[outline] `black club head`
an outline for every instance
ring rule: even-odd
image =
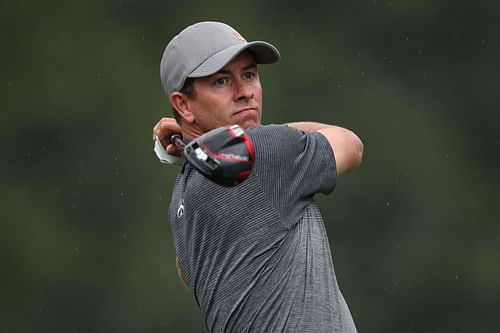
[[[189,163],[208,178],[218,184],[225,186],[234,186],[240,183],[249,177],[252,171],[255,160],[255,154],[253,144],[247,133],[238,125],[218,128],[204,134],[188,143],[184,149],[184,156]]]

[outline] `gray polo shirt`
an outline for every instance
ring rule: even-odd
[[[186,277],[190,288],[204,316],[208,330],[215,332],[356,332],[356,328],[336,280],[330,248],[321,214],[313,199],[316,192],[329,193],[333,191],[336,183],[336,171],[334,155],[326,138],[319,133],[305,133],[284,125],[269,125],[247,130],[255,145],[256,163],[250,178],[235,187],[222,187],[208,180],[187,163],[176,179],[169,212],[171,231],[180,266]]]

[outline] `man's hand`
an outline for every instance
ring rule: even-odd
[[[181,156],[182,148],[178,147],[170,141],[170,137],[174,134],[182,135],[181,127],[178,124],[174,118],[168,118],[164,117],[159,120],[153,128],[153,141],[157,137],[160,141],[164,148],[165,147],[168,154],[176,156]]]

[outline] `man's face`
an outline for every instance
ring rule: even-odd
[[[190,110],[193,114],[194,118],[194,126],[202,133],[223,126],[238,124],[244,128],[256,127],[260,125],[262,108],[262,90],[254,57],[248,52],[243,52],[221,70],[211,76],[195,79],[193,85],[196,95],[189,103]]]

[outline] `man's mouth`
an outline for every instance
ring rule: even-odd
[[[235,112],[234,114],[237,114],[249,111],[256,111],[256,108],[252,107],[247,107],[242,109],[241,109]]]

